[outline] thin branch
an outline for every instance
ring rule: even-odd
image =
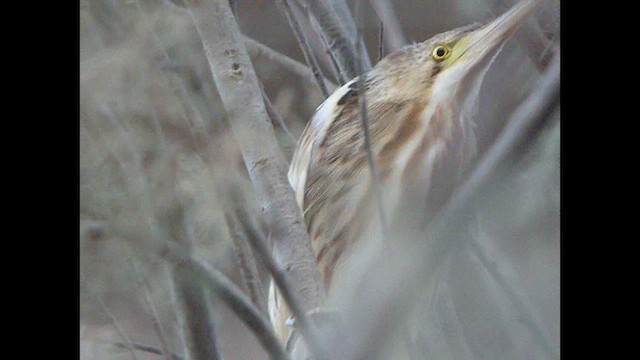
[[[480,241],[484,238],[478,235],[480,231],[478,224],[475,220],[473,226],[466,229],[465,234],[464,246],[454,250],[452,263],[456,264],[446,281],[452,284],[453,301],[463,309],[468,305],[464,295],[473,292],[474,296],[482,300],[485,305],[477,304],[482,307],[476,310],[495,320],[492,336],[499,337],[506,347],[510,347],[514,351],[523,345],[522,330],[522,324],[514,320],[514,307],[509,298],[505,296],[495,280],[468,245],[469,242]],[[477,339],[482,334],[477,329],[467,328],[467,332],[471,339]],[[477,355],[483,352],[477,347],[478,343],[471,340],[470,344]]]
[[[325,31],[316,17],[311,11],[307,1],[305,0],[297,0],[296,3],[300,10],[300,13],[304,13],[308,22],[318,36],[323,48],[325,56],[328,57],[334,79],[336,79],[341,86],[350,79],[345,75],[343,73],[343,69],[336,58],[337,54],[331,49],[330,40],[325,35]],[[319,53],[321,50],[316,48],[315,52]],[[351,55],[355,58],[355,53]]]
[[[172,277],[176,287],[178,304],[184,318],[184,331],[187,346],[186,348],[189,358],[195,360],[216,360],[221,358],[218,348],[214,315],[210,298],[207,289],[202,286],[201,282],[194,278],[191,267],[183,263],[179,263],[173,268]],[[192,229],[185,218],[184,209],[179,199],[172,199],[168,208],[162,209],[158,216],[158,223],[162,226],[163,234],[167,234],[171,240],[190,254],[192,250],[192,246],[195,242],[192,236]]]
[[[239,265],[241,277],[248,291],[249,296],[252,302],[263,314],[267,315],[267,306],[265,300],[266,298],[257,268],[256,261],[245,233],[231,213],[225,211],[225,218],[234,247],[236,258]]]
[[[245,164],[256,193],[263,205],[265,220],[274,241],[275,258],[288,272],[294,292],[298,294],[302,308],[305,312],[322,307],[326,298],[326,294],[301,212],[296,203],[294,194],[287,180],[287,165],[283,155],[278,146],[273,127],[268,118],[258,81],[237,25],[226,0],[188,0],[187,4],[201,39],[207,59],[234,134],[239,143]]]
[[[175,312],[176,320],[176,324],[173,324],[172,328],[174,333],[177,334],[178,346],[182,353],[187,353],[186,346],[187,348],[186,340],[184,334],[180,329],[180,325],[184,323],[184,315],[179,310],[177,289],[170,264],[163,267],[164,276],[167,281],[167,289],[169,293],[169,299],[171,307]]]
[[[360,52],[362,65],[364,69],[369,70],[372,66],[363,37],[357,35],[357,28],[355,19],[351,14],[350,8],[346,0],[329,0],[330,5],[333,7],[340,23],[343,26],[348,37],[355,49],[355,53]]]
[[[338,14],[331,0],[308,0],[305,5],[308,6],[309,13],[317,23],[321,31],[321,35],[339,68],[339,80],[342,85],[357,76],[355,56],[356,51],[353,45],[355,37],[355,26],[351,17],[347,5],[342,1],[338,1],[334,2],[342,9]],[[364,70],[367,71],[371,67],[367,52],[363,51]],[[365,46],[357,46],[362,50]],[[347,29],[353,29],[351,32]]]
[[[178,265],[174,271],[174,279],[178,293],[178,303],[185,319],[185,329],[187,344],[187,351],[190,359],[199,360],[216,360],[221,359],[216,338],[216,333],[212,310],[208,292],[201,288],[200,283],[196,283],[193,279],[192,269]]]
[[[288,137],[291,141],[293,145],[297,144],[296,138],[292,135],[287,126],[285,122],[279,114],[270,100],[264,89],[264,87],[261,83],[261,89],[262,95],[268,115],[275,127],[276,125],[286,133]]]
[[[384,34],[384,24],[381,20],[379,23],[379,27],[378,48],[378,55],[377,62],[379,62],[384,56],[384,40],[383,42]]]
[[[304,33],[292,10],[288,0],[279,0],[278,3],[279,6],[285,14],[292,29],[295,37],[303,53],[305,60],[311,69],[315,80],[325,99],[330,95],[330,93],[324,81],[321,71],[314,54]]]
[[[433,289],[432,293],[427,294],[425,298],[429,299],[428,305],[420,312],[428,317],[426,318],[420,317],[423,323],[420,328],[424,334],[421,340],[419,336],[414,343],[415,351],[420,351],[420,342],[425,342],[431,350],[430,354],[439,354],[439,357],[451,359],[474,359],[465,335],[463,326],[459,319],[454,301],[455,297],[452,293],[447,279],[441,278],[436,283]],[[449,262],[444,266],[446,275],[450,273],[451,262]],[[415,358],[420,358],[419,353],[417,353]]]
[[[538,61],[545,69],[546,67],[555,54],[559,53],[559,48],[558,44],[560,33],[557,31],[549,41],[546,47],[539,56]]]
[[[441,329],[448,335],[448,340],[458,340],[454,343],[448,341],[449,351],[454,354],[453,358],[458,359],[472,359],[471,353],[454,301],[453,295],[450,289],[449,283],[446,280],[441,283],[439,288],[441,297],[438,304],[440,308],[433,314],[438,316],[439,320],[439,324],[445,329]]]
[[[334,79],[337,79],[342,86],[345,82],[340,80],[342,75],[340,75],[341,71],[340,67],[333,53],[329,48],[329,46],[324,37],[320,36],[320,40],[324,46],[324,53],[328,58],[331,65],[332,74]],[[307,14],[308,17],[310,17],[310,24],[318,34],[321,34],[322,32],[318,23],[314,18]],[[308,14],[308,7],[306,11]]]
[[[510,271],[501,271],[496,262],[490,260],[488,252],[485,248],[487,244],[482,243],[475,238],[467,243],[482,265],[505,293],[511,302],[517,313],[519,313],[524,325],[534,337],[538,343],[543,346],[547,354],[554,354],[556,350],[553,350],[552,341],[548,338],[534,313],[529,305],[523,300],[525,298],[520,291],[516,290],[516,286],[505,277],[502,273],[513,273]],[[507,266],[503,263],[503,267]]]
[[[236,18],[238,15],[238,0],[229,0],[230,6],[233,14]]]
[[[263,56],[305,80],[308,80],[310,83],[315,81],[313,71],[307,66],[255,40],[245,36],[242,37],[249,53],[252,57],[259,56]],[[327,86],[329,91],[332,91],[337,88],[337,85],[324,76],[323,81]]]
[[[193,257],[182,247],[168,241],[151,240],[143,245],[139,242],[131,242],[133,246],[143,247],[153,256],[157,256],[175,266],[182,267],[193,283],[197,283],[203,286],[230,308],[233,313],[250,329],[267,352],[276,359],[289,359],[288,355],[273,332],[271,325],[264,315],[252,304],[250,299],[229,279],[220,271]]]
[[[384,35],[385,42],[390,52],[394,52],[408,44],[408,42],[400,24],[399,20],[391,2],[387,0],[369,0],[370,3],[378,17],[386,28],[387,30]]]
[[[237,217],[246,233],[246,237],[254,250],[256,255],[265,266],[271,275],[275,283],[296,320],[296,328],[300,330],[307,345],[318,359],[325,359],[329,358],[326,350],[319,341],[320,337],[307,312],[305,312],[297,295],[292,290],[294,287],[284,271],[273,259],[267,246],[267,241],[257,229],[250,219],[244,208],[240,207],[237,210]]]
[[[143,286],[144,300],[148,308],[151,315],[153,328],[157,335],[160,342],[160,346],[162,351],[161,355],[166,357],[170,356],[171,352],[168,345],[167,337],[159,317],[156,305],[155,304],[151,295],[151,286],[146,276],[140,271],[135,258],[131,252],[130,246],[127,246],[128,257],[132,266],[134,274],[139,278],[138,282]]]
[[[367,113],[366,88],[367,73],[364,72],[364,65],[361,60],[361,53],[357,50],[356,59],[356,63],[358,74],[358,79],[357,84],[359,97],[358,98],[360,109],[360,116],[368,165],[371,173],[372,186],[377,203],[380,217],[380,222],[382,230],[383,239],[389,239],[388,224],[384,206],[383,195],[380,181],[373,153]],[[356,6],[356,16],[359,23],[361,14],[360,7],[360,1]],[[359,26],[356,32],[360,38],[360,30]]]

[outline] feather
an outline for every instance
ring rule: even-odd
[[[334,114],[342,97],[350,91],[350,86],[357,81],[357,78],[340,87],[322,103],[318,107],[315,113],[303,131],[296,150],[293,156],[288,174],[289,182],[295,192],[297,202],[301,209],[305,209],[303,204],[307,175],[310,166],[312,165],[314,148],[326,137],[327,130],[331,124],[335,119]]]

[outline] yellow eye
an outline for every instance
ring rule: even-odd
[[[434,60],[439,61],[445,60],[450,54],[450,48],[446,45],[439,45],[435,47],[434,48],[432,52],[432,56]]]

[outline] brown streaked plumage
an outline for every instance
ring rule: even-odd
[[[515,31],[535,6],[536,0],[528,0],[520,3],[507,13],[485,26],[471,25],[439,34],[424,42],[408,46],[382,59],[366,76],[367,113],[373,154],[381,182],[385,211],[391,215],[391,229],[408,224],[403,220],[397,221],[404,209],[422,209],[419,222],[426,223],[431,215],[443,204],[461,179],[475,155],[475,139],[473,133],[473,113],[481,82],[491,62],[509,35]],[[361,121],[356,78],[338,89],[320,105],[301,136],[290,167],[289,178],[305,220],[324,282],[330,296],[346,286],[361,244],[381,239],[379,219],[372,210],[377,206],[371,195],[372,178],[367,160]],[[290,314],[272,284],[269,295],[270,315],[280,337],[285,341],[292,330],[285,323]]]

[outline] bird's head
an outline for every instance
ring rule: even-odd
[[[433,95],[449,101],[457,96],[461,97],[474,87],[478,87],[492,60],[505,42],[524,22],[535,7],[539,0],[524,0],[502,15],[485,25],[475,24],[459,28],[436,35],[426,41],[412,45],[391,54],[379,62],[369,75],[369,83],[383,86],[376,87],[396,90],[385,92],[391,96],[395,94],[406,98],[412,95],[423,98]],[[383,100],[386,94],[375,94]]]

